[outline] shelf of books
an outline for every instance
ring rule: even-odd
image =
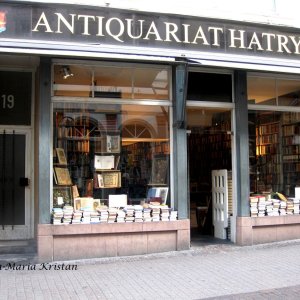
[[[299,214],[299,194],[296,198],[296,189],[300,184],[300,113],[285,112],[281,113],[264,113],[262,118],[256,125],[256,157],[255,162],[249,165],[256,177],[254,193],[250,197],[250,208],[251,216],[275,216],[295,214]]]

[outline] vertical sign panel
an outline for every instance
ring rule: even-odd
[[[31,104],[32,82],[32,73],[30,72],[4,71],[0,71],[0,125],[31,125]]]

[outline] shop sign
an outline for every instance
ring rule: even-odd
[[[29,72],[5,71],[0,71],[0,113],[0,125],[31,125],[31,102],[32,80],[32,74]]]
[[[144,13],[106,8],[91,8],[79,6],[54,5],[56,7],[30,4],[25,6],[15,5],[0,5],[0,39],[23,39],[35,41],[44,41],[53,42],[59,49],[59,43],[63,42],[96,45],[111,45],[158,48],[165,48],[183,51],[200,51],[267,56],[297,57],[300,53],[300,31],[295,29],[290,31],[286,28],[276,27],[266,25],[259,27],[252,24],[205,19],[193,17]]]

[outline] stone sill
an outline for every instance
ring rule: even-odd
[[[155,232],[164,231],[170,231],[185,230],[189,229],[190,224],[188,220],[179,220],[175,221],[162,221],[156,222],[124,223],[113,223],[91,224],[65,224],[61,225],[45,224],[39,224],[38,229],[38,236],[46,236],[53,235],[51,236],[68,235],[98,234],[125,233],[133,233],[146,232],[157,231]]]

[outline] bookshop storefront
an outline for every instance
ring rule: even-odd
[[[300,218],[297,188],[300,184],[298,140],[300,119],[299,96],[300,87],[299,36],[273,28],[193,18],[160,15],[154,19],[152,15],[107,8],[93,8],[78,6],[34,4],[0,4],[0,59],[1,95],[0,179],[2,240],[36,240],[39,259],[45,261],[139,254],[189,249],[192,233],[226,239],[242,245],[295,238],[299,238]]]

